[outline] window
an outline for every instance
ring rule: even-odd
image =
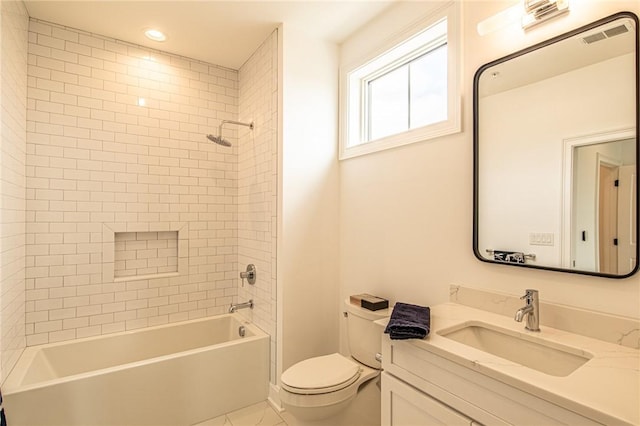
[[[367,86],[368,108],[365,118],[369,121],[365,141],[367,142],[408,130],[447,120],[447,61],[446,38],[435,48],[381,75],[365,81]]]
[[[457,32],[457,6],[451,3],[447,8],[422,20],[419,24],[394,40],[394,45],[389,49],[369,55],[370,59],[356,66],[349,67],[341,70],[341,119],[340,158],[343,159],[428,139],[460,131],[459,68],[459,54]]]

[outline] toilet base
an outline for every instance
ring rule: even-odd
[[[288,420],[289,426],[380,426],[381,408],[380,376],[377,377],[362,384],[354,398],[349,399],[333,406],[313,409],[306,408],[301,409],[283,404],[285,408],[294,418],[294,423]]]
[[[315,425],[319,426],[323,424],[322,421],[327,419],[331,419],[338,415],[341,412],[356,399],[357,394],[352,397],[337,404],[333,404],[329,406],[317,407],[303,407],[305,408],[289,405],[283,402],[283,406],[296,420],[298,425]]]

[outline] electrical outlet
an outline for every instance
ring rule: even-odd
[[[529,233],[529,241],[530,245],[547,246],[554,246],[554,233]]]

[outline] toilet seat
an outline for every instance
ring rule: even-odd
[[[313,395],[334,392],[345,388],[357,381],[361,374],[362,370],[361,366],[357,363],[345,357],[338,353],[307,359],[295,364],[284,372],[281,377],[281,387],[290,392],[295,394],[306,395]]]

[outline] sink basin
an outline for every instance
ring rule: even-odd
[[[498,327],[490,324],[476,321],[471,321],[439,331],[437,334],[452,340],[549,375],[558,376],[567,376],[591,359],[591,355],[583,351],[556,343],[543,340],[533,336]]]

